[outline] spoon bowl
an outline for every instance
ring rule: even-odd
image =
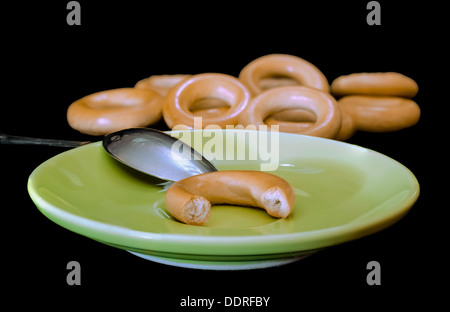
[[[148,128],[131,128],[122,130],[106,135],[103,141],[103,148],[113,157],[117,160],[139,171],[167,181],[177,181],[187,177],[218,170],[211,163],[189,145],[163,132]]]

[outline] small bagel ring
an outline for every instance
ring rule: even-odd
[[[202,126],[212,125],[216,125],[224,128],[228,125],[236,125],[238,121],[238,116],[247,105],[250,99],[250,93],[247,89],[237,78],[225,74],[213,73],[207,73],[194,75],[189,78],[182,81],[171,89],[167,95],[163,107],[163,116],[168,127],[172,128],[177,125],[183,125],[193,129],[195,115],[191,110],[198,102],[213,101],[221,101],[230,107],[226,110],[220,109],[221,114],[204,112],[201,114],[202,118]]]
[[[178,220],[187,224],[198,225],[205,223],[209,219],[211,208],[211,204],[226,204],[257,207],[265,209],[270,216],[281,218],[286,218],[292,212],[295,201],[295,194],[291,185],[285,180],[280,177],[266,172],[258,171],[231,171],[218,171],[192,176],[173,183],[168,189],[165,198],[166,207],[171,214]]]
[[[307,110],[315,114],[317,120],[312,124],[307,126],[303,123],[283,122],[278,123],[280,132],[288,132],[328,138],[334,138],[337,134],[341,126],[341,118],[339,108],[335,100],[330,94],[314,89],[298,86],[293,87],[281,87],[269,90],[262,93],[252,99],[245,110],[240,115],[239,122],[245,126],[250,125],[260,126],[264,124],[264,120],[271,115],[282,110],[297,109],[302,109]]]
[[[395,131],[415,125],[419,120],[421,112],[419,106],[413,100],[399,97],[377,96],[371,96],[352,95],[339,98],[338,103],[342,111],[351,116],[358,130],[370,132],[384,132]]]
[[[304,86],[321,90],[325,92],[329,92],[329,85],[327,79],[321,71],[315,66],[309,62],[301,58],[292,55],[282,54],[269,54],[256,59],[245,66],[241,71],[238,78],[245,84],[254,96],[266,90],[265,88],[270,88],[293,83],[289,79],[296,81],[298,85]],[[265,79],[269,79],[269,83],[263,88],[260,82]],[[280,80],[279,84],[271,80]]]
[[[369,95],[392,96],[397,96],[411,98],[415,96],[418,92],[418,84],[412,79],[399,73],[391,72],[386,72],[384,73],[356,73],[348,75],[344,75],[337,78],[331,83],[331,93],[336,96],[355,95]]]
[[[163,98],[157,93],[151,90],[138,89],[132,88],[120,88],[94,93],[84,97],[72,103],[67,110],[67,119],[69,124],[72,128],[89,135],[103,135],[126,128],[147,126],[160,120],[162,116],[162,110]]]
[[[140,89],[149,89],[155,91],[161,95],[161,96],[165,97],[170,89],[182,80],[187,78],[192,75],[177,74],[179,75],[154,75],[147,78],[141,80],[136,83],[134,87]]]

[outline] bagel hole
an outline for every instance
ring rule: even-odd
[[[211,117],[211,114],[215,114],[219,115],[223,113],[229,109],[230,105],[227,101],[218,98],[212,97],[203,98],[199,99],[192,103],[189,109],[195,116],[202,116],[207,114]]]
[[[259,86],[262,90],[266,90],[278,87],[289,86],[297,86],[301,84],[295,79],[291,77],[283,75],[271,75],[262,78],[258,81]]]
[[[297,122],[312,123],[316,122],[317,117],[314,113],[309,110],[300,108],[297,108],[293,109],[285,109],[274,113],[268,116],[265,120],[266,123],[269,120],[277,121],[290,122]]]

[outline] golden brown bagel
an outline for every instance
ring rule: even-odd
[[[337,134],[341,126],[341,118],[339,108],[335,100],[330,94],[311,88],[298,86],[292,87],[287,86],[268,90],[260,94],[252,99],[245,110],[239,115],[239,123],[245,126],[249,125],[253,125],[257,126],[264,125],[264,121],[273,114],[284,110],[301,109],[311,112],[316,116],[314,123],[279,122],[279,131],[303,134],[308,135],[329,138],[334,138]],[[276,124],[276,121],[271,120],[271,123]]]
[[[338,100],[338,105],[344,113],[351,116],[358,130],[373,132],[382,132],[395,131],[415,125],[419,120],[421,111],[419,107],[413,100],[399,97],[351,95],[343,97]]]
[[[203,117],[202,122],[203,127],[210,125],[215,125],[224,128],[228,125],[236,125],[238,121],[238,116],[247,105],[250,98],[250,94],[246,87],[236,78],[225,74],[213,73],[206,73],[194,75],[180,82],[170,90],[165,99],[163,109],[163,117],[169,127],[173,128],[178,125],[184,125],[190,128],[194,128],[194,117],[199,115]],[[199,101],[202,102],[221,102],[228,106],[228,110],[222,107],[214,108],[209,112],[207,111],[196,115],[193,111]],[[200,105],[203,109],[205,107]]]
[[[391,72],[381,72],[379,73],[355,73],[348,75],[344,75],[337,78],[331,83],[331,92],[334,96],[357,95],[369,95],[392,96],[397,96],[411,98],[417,94],[418,90],[418,84],[412,79],[399,73]]]
[[[160,120],[162,116],[162,110],[163,98],[157,93],[151,90],[138,89],[134,88],[119,88],[95,93],[84,97],[72,103],[67,110],[67,119],[70,126],[75,129],[83,133],[91,135],[103,135],[126,128],[147,126]]]
[[[329,85],[327,80],[323,73],[315,66],[309,62],[296,56],[284,54],[270,54],[258,58],[246,65],[241,71],[238,78],[246,85],[252,94],[256,95],[270,88],[295,84],[321,90],[325,92],[329,92]]]
[[[221,171],[213,172],[192,176],[178,181],[174,183],[168,188],[165,199],[167,209],[176,219],[184,223],[194,225],[199,225],[205,223],[209,218],[212,204],[227,204],[245,206],[258,207],[266,210],[269,215],[280,218],[285,218],[290,215],[293,209],[295,201],[295,194],[291,185],[285,180],[275,175],[260,171]]]

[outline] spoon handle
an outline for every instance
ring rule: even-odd
[[[19,136],[14,136],[10,135],[0,132],[0,144],[9,144],[32,145],[54,146],[59,147],[76,147],[84,145],[91,142],[73,141],[63,140],[49,139],[35,138]]]

